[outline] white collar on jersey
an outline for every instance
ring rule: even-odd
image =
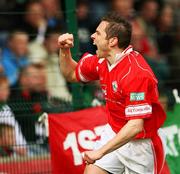
[[[133,51],[133,48],[130,44],[124,51],[115,55],[115,63],[111,65],[108,63],[108,68],[110,72],[125,56],[126,58],[126,55]]]
[[[115,63],[123,57],[125,57],[123,56],[131,52],[132,50],[133,52],[133,48],[130,44],[122,53],[119,53],[115,55]]]

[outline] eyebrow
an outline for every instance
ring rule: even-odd
[[[96,29],[96,33],[100,34],[101,33],[97,30]]]

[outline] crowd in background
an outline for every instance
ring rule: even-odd
[[[11,1],[1,0],[0,3],[0,156],[20,155],[21,156],[41,154],[49,151],[47,143],[47,139],[43,134],[43,128],[39,125],[38,120],[39,116],[44,113],[73,111],[72,102],[72,88],[66,81],[60,72],[58,61],[58,47],[57,42],[59,34],[67,31],[66,13],[74,13],[71,11],[65,11],[65,6],[64,1],[58,0],[17,0]],[[180,80],[179,76],[180,66],[180,61],[179,57],[180,53],[180,20],[178,20],[180,16],[180,0],[110,0],[77,0],[77,4],[76,13],[78,25],[79,51],[78,56],[86,52],[95,53],[95,46],[93,46],[90,36],[94,31],[101,17],[109,11],[116,11],[132,23],[133,30],[131,43],[135,50],[139,51],[145,58],[153,70],[159,81],[159,90],[162,103],[166,109],[173,109],[175,102],[172,89],[180,89]],[[83,107],[88,107],[103,104],[103,97],[97,82],[89,85],[84,84],[81,86],[83,94]],[[35,147],[33,143],[37,143]]]

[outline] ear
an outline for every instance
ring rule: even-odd
[[[118,44],[118,38],[116,37],[112,37],[114,38],[110,38],[109,41],[109,46],[112,47],[119,45]]]

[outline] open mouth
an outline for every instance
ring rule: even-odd
[[[93,45],[96,50],[98,49],[97,45],[94,41],[93,44]]]
[[[93,42],[93,45],[96,51],[98,50],[98,48],[95,42]]]

